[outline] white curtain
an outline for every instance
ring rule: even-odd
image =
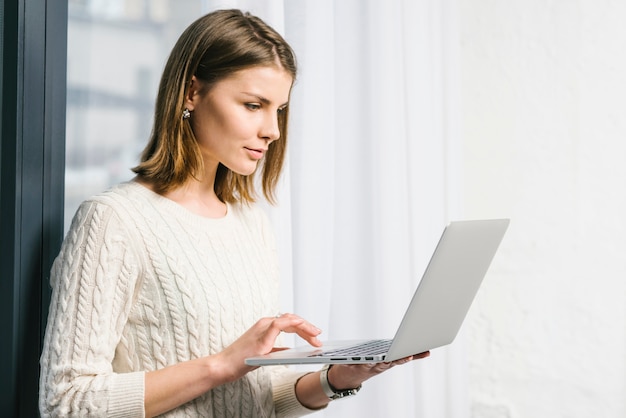
[[[283,260],[284,306],[324,329],[323,338],[392,337],[445,223],[460,216],[460,144],[457,127],[457,46],[456,3],[451,0],[345,0],[212,1],[210,7],[239,7],[259,15],[283,33],[298,54],[300,73],[292,95],[288,170],[281,187],[279,206],[271,209]],[[396,368],[366,383],[358,397],[335,403],[320,415],[330,417],[383,417],[468,418],[464,346],[462,334],[452,346],[435,350],[429,359]]]

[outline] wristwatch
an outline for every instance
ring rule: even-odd
[[[332,365],[325,365],[322,369],[320,375],[320,382],[323,390],[326,395],[331,400],[341,399],[347,397],[356,395],[362,387],[361,385],[355,388],[338,390],[331,385],[328,379],[328,372]]]

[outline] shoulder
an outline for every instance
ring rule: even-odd
[[[107,212],[117,215],[121,220],[133,218],[132,214],[142,213],[144,208],[149,206],[150,196],[152,192],[137,183],[133,181],[127,181],[113,186],[99,194],[94,195],[83,201],[78,210],[76,215],[78,216],[82,213],[93,211]]]
[[[120,236],[120,239],[127,239],[133,235],[132,231],[137,228],[132,224],[136,222],[136,214],[141,213],[141,204],[135,187],[141,187],[130,182],[118,184],[99,194],[92,196],[81,203],[75,213],[67,233],[66,240],[74,236],[75,241],[83,239],[88,235],[102,239],[106,236]]]
[[[142,200],[145,200],[148,190],[134,181],[128,181],[113,186],[101,193],[90,197],[86,202],[91,202],[98,204],[109,206],[113,208],[130,205],[137,204]]]
[[[129,228],[126,220],[120,213],[120,208],[124,205],[118,204],[117,199],[105,198],[110,195],[108,191],[83,201],[75,213],[60,250],[55,260],[51,282],[54,283],[54,278],[63,276],[77,268],[88,269],[91,264],[95,265],[102,259],[108,259],[107,268],[113,268],[114,264],[111,260],[127,263],[133,266],[127,271],[136,271],[138,255],[136,242],[138,242],[133,228]]]

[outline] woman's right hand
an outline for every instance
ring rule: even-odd
[[[294,314],[283,314],[276,317],[262,318],[240,337],[220,353],[175,364],[155,371],[147,372],[145,376],[145,412],[147,417],[159,415],[203,394],[219,385],[239,379],[247,373],[256,368],[245,364],[245,358],[265,354],[275,350],[274,343],[281,331],[297,334],[315,347],[323,345],[317,338],[321,331],[316,327]]]
[[[259,320],[239,338],[217,355],[218,364],[223,367],[221,371],[226,382],[237,380],[247,373],[259,367],[245,365],[245,358],[262,355],[275,351],[275,340],[281,332],[294,333],[315,347],[319,347],[323,344],[317,337],[322,331],[295,314],[287,313],[275,317],[266,317]]]

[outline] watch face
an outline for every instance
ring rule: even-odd
[[[360,385],[359,387],[352,389],[343,390],[336,392],[334,396],[330,398],[334,400],[356,395],[360,389],[361,387]]]

